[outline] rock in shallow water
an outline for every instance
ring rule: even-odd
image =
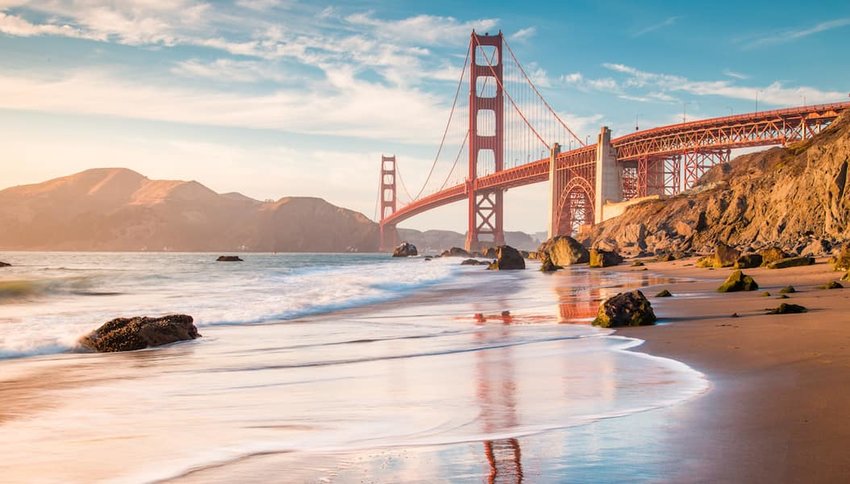
[[[0,261],[0,267],[10,267],[11,265],[11,264],[4,262]]]
[[[418,256],[418,251],[416,246],[407,242],[403,242],[397,247],[396,247],[391,257],[403,257]]]
[[[97,352],[109,352],[130,351],[159,346],[179,341],[195,339],[201,336],[194,325],[192,316],[186,315],[170,315],[157,318],[144,317],[124,318],[118,318],[110,321],[80,339],[79,343],[83,348]]]
[[[217,259],[218,262],[242,262],[243,260],[238,256],[219,256]]]
[[[640,290],[634,290],[632,291],[618,294],[606,300],[600,305],[597,316],[593,321],[592,325],[604,327],[639,326],[654,324],[657,319],[649,301]]]
[[[488,268],[492,270],[520,270],[525,269],[525,263],[524,259],[518,250],[506,245],[495,248],[496,260]]]

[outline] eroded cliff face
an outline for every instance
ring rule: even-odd
[[[219,194],[194,181],[151,180],[131,170],[112,168],[92,170],[38,184],[15,187],[0,191],[0,249],[8,250],[195,251],[311,251],[316,252],[377,251],[378,226],[362,214],[335,206],[321,199],[305,197],[284,198],[274,202],[261,202],[239,194]]]
[[[626,253],[669,251],[707,251],[719,242],[753,248],[776,244],[799,253],[809,246],[821,244],[825,250],[850,238],[850,196],[848,192],[848,163],[850,159],[850,113],[845,113],[820,135],[811,140],[789,146],[741,156],[726,164],[716,166],[706,174],[692,190],[663,200],[651,200],[628,208],[623,215],[600,224],[592,229],[590,236],[594,242],[612,245]]]

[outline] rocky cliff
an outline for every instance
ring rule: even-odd
[[[0,191],[0,249],[8,250],[225,251],[311,251],[324,252],[377,250],[378,227],[362,214],[332,205],[322,199],[288,197],[274,202],[264,203],[237,193],[219,194],[196,182],[151,180],[130,169],[95,169],[33,185],[19,186]]]
[[[719,242],[754,248],[770,245],[777,245],[799,253],[809,246],[823,246],[825,251],[850,237],[850,200],[847,171],[850,160],[850,113],[845,113],[826,130],[811,140],[738,157],[729,163],[716,166],[706,173],[693,189],[680,195],[660,200],[651,200],[628,208],[623,215],[594,227],[590,235],[595,244],[612,245],[624,252],[649,251],[708,250]]]

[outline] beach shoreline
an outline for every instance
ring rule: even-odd
[[[761,268],[744,270],[761,285],[758,291],[742,293],[718,293],[714,290],[732,269],[709,270],[692,267],[692,260],[647,264],[648,270],[666,276],[696,278],[696,282],[651,287],[646,291],[649,298],[658,290],[668,288],[675,297],[653,300],[661,325],[617,330],[617,334],[645,341],[633,350],[677,360],[707,375],[712,388],[699,398],[664,410],[669,431],[663,433],[670,448],[679,449],[680,460],[665,472],[671,482],[836,482],[845,479],[850,469],[845,447],[850,440],[850,424],[844,412],[850,405],[850,395],[846,390],[850,351],[850,291],[843,289],[828,290],[818,287],[841,277],[821,258],[816,265],[776,270]],[[805,314],[767,315],[765,310],[783,302],[799,303],[810,310]],[[779,301],[778,289],[791,284],[799,291]],[[625,271],[633,268],[619,267],[613,270]]]

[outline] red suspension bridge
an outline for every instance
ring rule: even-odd
[[[473,32],[452,108],[435,157],[425,182],[415,195],[407,189],[395,156],[381,157],[380,204],[381,249],[386,250],[398,244],[396,224],[418,214],[453,202],[468,201],[467,250],[477,250],[483,245],[504,245],[504,192],[511,188],[548,181],[549,195],[549,236],[568,234],[621,213],[624,202],[650,196],[674,195],[691,187],[714,164],[729,161],[731,149],[786,144],[810,138],[828,126],[850,103],[820,104],[707,119],[638,131],[613,139],[608,128],[603,126],[593,144],[575,134],[543,97],[528,72],[520,64],[503,35],[481,35]],[[468,82],[468,113],[457,109],[462,86]],[[447,176],[438,178],[438,167],[446,166]],[[400,206],[399,195],[403,192],[407,202]],[[459,163],[463,157],[467,162],[466,167]]]

